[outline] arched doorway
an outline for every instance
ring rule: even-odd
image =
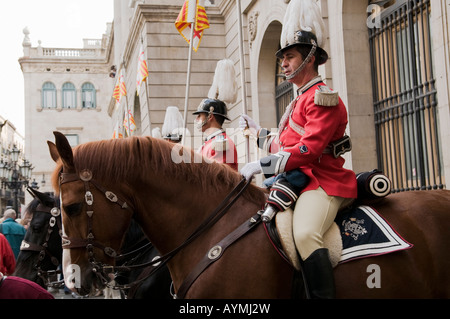
[[[258,89],[259,111],[260,122],[261,126],[270,129],[268,130],[277,128],[279,120],[283,114],[286,107],[293,98],[293,91],[291,83],[284,81],[284,77],[281,76],[281,67],[279,62],[275,55],[276,51],[279,49],[279,45],[282,26],[279,21],[272,21],[267,28],[264,34],[261,45],[260,50],[258,68]]]

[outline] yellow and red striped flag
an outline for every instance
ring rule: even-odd
[[[140,89],[142,82],[146,81],[146,79],[148,76],[148,71],[147,62],[145,58],[145,52],[142,44],[141,42],[139,53],[137,69],[136,87],[137,91],[137,95],[139,95]]]
[[[123,75],[121,69],[117,84],[115,86],[113,92],[113,96],[116,100],[117,103],[121,103],[120,102],[122,96],[126,96],[127,93]]]
[[[203,0],[185,0],[182,8],[175,22],[175,26],[179,32],[188,43],[190,42],[191,22],[188,22],[188,12],[189,2],[191,2],[191,5],[196,5],[195,12],[195,25],[193,37],[193,41],[192,46],[196,53],[200,44],[203,33],[205,29],[209,28],[209,23],[204,6],[203,5]]]
[[[113,93],[113,97],[117,100],[115,101],[118,102],[120,101],[120,93],[119,84],[115,85]]]
[[[128,110],[128,113],[125,109],[125,113],[123,122],[123,126],[128,136],[131,136],[131,133],[135,131],[136,127],[136,124],[132,113],[131,110]]]
[[[121,70],[119,78],[119,83],[120,99],[122,96],[126,96],[127,93],[125,83],[124,77]]]
[[[123,134],[120,132],[120,128],[121,129],[119,124],[117,123],[119,122],[116,122],[113,132],[113,134],[112,139],[121,138],[123,138]]]

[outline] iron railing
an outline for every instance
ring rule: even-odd
[[[436,91],[431,48],[430,10],[430,0],[398,0],[381,11],[379,25],[369,28],[369,36],[371,59],[374,112],[378,161],[379,168],[392,180],[392,192],[445,188],[440,144],[438,130],[437,96]]]

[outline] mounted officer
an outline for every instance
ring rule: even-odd
[[[226,105],[222,100],[209,98],[203,100],[198,107],[197,111],[193,112],[196,117],[194,124],[196,128],[203,133],[204,139],[204,144],[196,151],[199,153],[208,158],[213,159],[218,162],[227,164],[231,167],[236,170],[238,169],[237,152],[235,144],[227,135],[222,127],[225,120],[230,120],[227,115],[227,110]]]
[[[246,115],[241,115],[240,124],[241,129],[247,128],[257,136],[258,145],[267,149],[273,154],[259,160],[246,164],[240,171],[249,180],[254,174],[263,173],[266,177],[275,176],[285,173],[284,186],[297,183],[299,188],[292,187],[294,195],[300,193],[294,209],[293,220],[293,231],[295,244],[303,262],[302,266],[309,294],[313,298],[335,298],[333,270],[329,258],[328,250],[323,247],[323,235],[331,225],[339,209],[347,205],[357,196],[357,184],[354,172],[343,167],[345,161],[341,154],[351,149],[349,138],[344,134],[347,123],[347,109],[337,93],[325,85],[318,73],[318,66],[325,63],[328,58],[327,52],[320,46],[324,27],[319,7],[315,1],[292,0],[288,6],[284,21],[281,42],[281,48],[275,55],[281,59],[286,79],[298,87],[297,96],[287,108],[280,122],[277,135],[261,127],[252,119]],[[292,23],[292,15],[299,15],[300,23]],[[297,198],[292,195],[292,203]],[[308,25],[308,21],[315,22]]]

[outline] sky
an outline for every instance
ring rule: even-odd
[[[101,39],[106,30],[106,24],[113,21],[114,10],[113,6],[114,0],[0,0],[0,96],[0,115],[13,123],[19,133],[24,136],[25,130],[24,125],[24,80],[18,59],[23,56],[22,42],[24,38],[23,29],[27,26],[30,32],[29,36],[33,48],[37,46],[40,39],[42,47],[75,48],[83,48],[83,38]]]

